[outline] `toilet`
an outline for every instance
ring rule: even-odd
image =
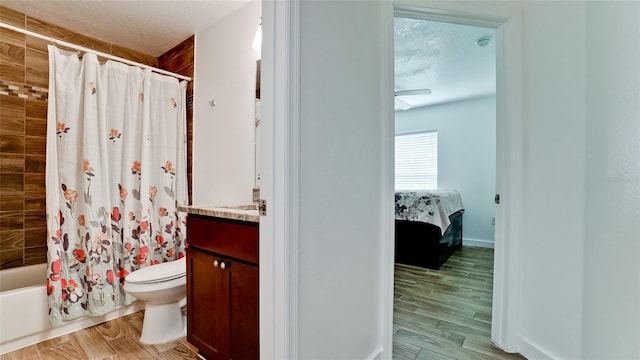
[[[142,268],[131,273],[125,277],[124,290],[132,296],[145,303],[145,310],[142,333],[139,341],[146,344],[158,344],[175,340],[186,335],[186,323],[183,317],[181,309],[185,302],[186,290],[186,257],[176,260]]]

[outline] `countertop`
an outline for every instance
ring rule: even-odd
[[[229,206],[200,206],[198,205],[178,206],[178,210],[191,214],[214,217],[228,219],[250,222],[254,222],[259,223],[260,216],[257,209],[257,205],[253,204],[251,205]]]

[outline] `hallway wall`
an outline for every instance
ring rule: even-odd
[[[587,2],[587,36],[589,43],[587,55],[587,169],[585,247],[583,353],[585,359],[640,359],[640,70],[640,2]]]

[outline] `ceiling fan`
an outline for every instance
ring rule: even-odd
[[[414,106],[400,99],[399,97],[417,95],[431,95],[431,90],[427,88],[423,89],[401,90],[394,91],[395,108],[401,110],[408,110]]]

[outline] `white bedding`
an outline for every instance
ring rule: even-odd
[[[443,234],[450,225],[450,221],[449,216],[464,209],[460,193],[454,190],[430,190],[426,191],[406,191],[396,192],[395,199],[396,219],[400,220],[419,221],[429,223],[438,226]]]

